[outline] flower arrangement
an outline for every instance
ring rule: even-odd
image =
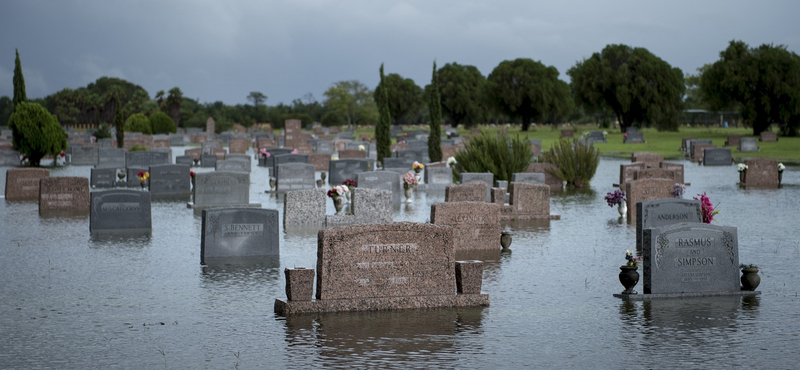
[[[608,192],[606,196],[605,195],[605,199],[610,207],[612,207],[621,203],[625,201],[626,196],[625,192],[619,189],[617,189],[613,192]]]
[[[298,150],[295,148],[289,153],[292,154],[298,154]]]
[[[260,156],[265,158],[269,158],[270,157],[270,153],[264,148],[260,149]]]
[[[64,158],[66,155],[66,153],[62,151],[59,155],[60,155],[61,158]]]
[[[673,197],[678,199],[682,198],[685,191],[686,187],[685,185],[679,183],[675,183],[673,189]]]
[[[641,257],[633,256],[633,252],[630,250],[626,250],[626,256],[625,256],[627,263],[626,261],[626,266],[633,267],[638,267],[638,263],[641,261]]]
[[[91,142],[96,142],[97,139],[96,136],[91,136],[90,139]]]
[[[702,194],[698,194],[698,197],[693,197],[694,200],[700,200],[701,204],[701,210],[704,223],[710,223],[713,221],[713,217],[719,213],[719,209],[715,209],[715,207],[711,202],[709,197],[708,197],[705,192]]]
[[[607,137],[608,133],[607,131],[603,131],[602,133],[605,139]]]
[[[333,187],[327,192],[327,196],[334,199],[341,196],[345,196],[349,191],[348,187],[345,185],[338,185]]]
[[[419,173],[424,167],[424,165],[416,161],[412,164],[412,168],[415,172]]]
[[[354,180],[348,178],[342,182],[342,186],[343,185],[347,187],[349,191],[352,191],[352,189],[357,187],[357,182]]]
[[[192,170],[191,172],[190,170],[190,178],[193,180],[195,176],[196,172]]]
[[[737,171],[740,173],[741,173],[745,172],[748,168],[748,166],[747,165],[743,163],[739,163],[737,167]]]
[[[403,185],[404,189],[409,189],[417,186],[419,182],[412,172],[407,172],[402,178],[404,183]]]
[[[780,173],[784,172],[785,169],[785,165],[781,164],[783,163],[778,163],[778,172]]]
[[[456,164],[457,163],[455,158],[451,156],[447,158],[446,163],[448,166],[452,166]]]
[[[363,145],[359,145],[358,148],[359,151],[365,151],[365,146]]]
[[[139,171],[137,175],[140,182],[143,183],[150,179],[150,175],[148,171]]]

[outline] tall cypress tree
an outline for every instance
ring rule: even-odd
[[[380,82],[377,89],[380,89],[378,105],[379,111],[379,120],[376,126],[377,155],[377,159],[382,165],[383,158],[391,157],[391,142],[390,133],[391,117],[389,109],[388,93],[384,81],[384,67],[382,62],[380,69]]]
[[[439,162],[442,160],[441,139],[441,126],[442,122],[441,109],[441,98],[439,90],[436,62],[434,60],[430,92],[429,110],[430,118],[430,127],[428,139],[428,151],[430,162]]]
[[[117,94],[116,99],[117,104],[115,118],[116,136],[118,148],[124,148],[124,119],[119,96]]]
[[[15,49],[16,53],[15,65],[13,77],[13,99],[12,103],[14,107],[20,103],[27,101],[24,78],[22,72],[20,59],[18,49]]]

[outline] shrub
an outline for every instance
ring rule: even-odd
[[[96,139],[110,138],[111,134],[109,126],[107,123],[102,123],[98,128],[98,129],[94,131],[92,135],[96,137]]]
[[[469,172],[475,172],[479,173],[488,172],[493,173],[495,181],[510,181],[512,174],[525,171],[531,163],[533,156],[530,142],[518,135],[513,138],[507,138],[498,134],[492,134],[483,131],[481,134],[470,138],[464,149],[457,152],[455,156],[457,163],[454,173]]]
[[[588,186],[596,171],[599,164],[599,151],[595,149],[592,145],[587,145],[579,141],[572,142],[568,139],[562,139],[547,152],[543,154],[543,162],[557,164],[556,168],[547,170],[561,180],[578,187]]]
[[[174,133],[177,131],[176,126],[174,120],[170,116],[163,112],[158,112],[154,113],[149,117],[150,125],[154,134]]]
[[[13,145],[19,152],[27,156],[32,166],[39,166],[42,158],[48,154],[56,155],[67,148],[67,135],[55,116],[49,113],[45,108],[38,104],[23,101],[17,104],[9,119],[9,127],[12,131]]]
[[[125,122],[124,128],[126,132],[140,132],[143,134],[152,134],[152,130],[149,119],[142,113],[137,113],[130,116]]]
[[[142,151],[147,151],[148,149],[147,147],[143,146],[136,144],[138,145],[133,145],[129,151],[131,152]]]

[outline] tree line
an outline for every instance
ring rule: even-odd
[[[475,66],[448,63],[435,70],[437,99],[433,99],[432,83],[422,87],[409,78],[393,73],[384,75],[379,85],[373,89],[356,80],[334,82],[324,93],[324,100],[320,103],[310,93],[287,104],[267,105],[268,97],[260,92],[252,92],[247,96],[248,104],[227,105],[220,101],[205,103],[186,98],[178,87],[157,93],[153,98],[140,86],[118,78],[103,77],[83,88],[63,90],[35,101],[45,107],[63,125],[113,123],[120,108],[125,119],[139,113],[149,116],[157,112],[165,112],[178,127],[204,127],[208,116],[214,117],[218,131],[226,131],[236,122],[245,126],[268,121],[280,129],[286,119],[299,119],[306,125],[317,121],[327,126],[350,125],[375,125],[381,118],[380,95],[385,93],[390,124],[421,124],[431,122],[431,114],[439,114],[444,124],[471,126],[481,123],[517,122],[526,131],[532,123],[589,122],[618,122],[622,132],[629,127],[654,127],[660,130],[678,130],[681,111],[688,108],[733,111],[739,112],[745,123],[757,134],[776,123],[784,135],[795,136],[800,122],[800,58],[785,47],[766,44],[753,48],[740,41],[731,41],[718,60],[699,68],[696,74],[686,74],[644,48],[621,45],[610,45],[577,63],[565,72],[572,82],[561,81],[556,68],[528,58],[503,61],[485,77]],[[0,97],[0,125],[7,123],[13,104],[8,97]],[[435,112],[431,112],[431,101],[440,102]]]

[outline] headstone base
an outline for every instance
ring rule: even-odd
[[[750,291],[742,290],[740,291],[723,291],[703,292],[681,293],[669,293],[647,294],[613,294],[614,297],[629,301],[639,301],[663,299],[674,299],[693,298],[704,297],[727,296],[751,296],[760,295],[761,291]]]
[[[328,312],[368,311],[387,310],[410,309],[467,307],[489,306],[489,294],[460,294],[458,295],[440,295],[409,297],[394,297],[326,300],[300,301],[287,301],[280,299],[276,299],[274,307],[275,313],[282,316],[288,316],[298,314],[320,313]]]

